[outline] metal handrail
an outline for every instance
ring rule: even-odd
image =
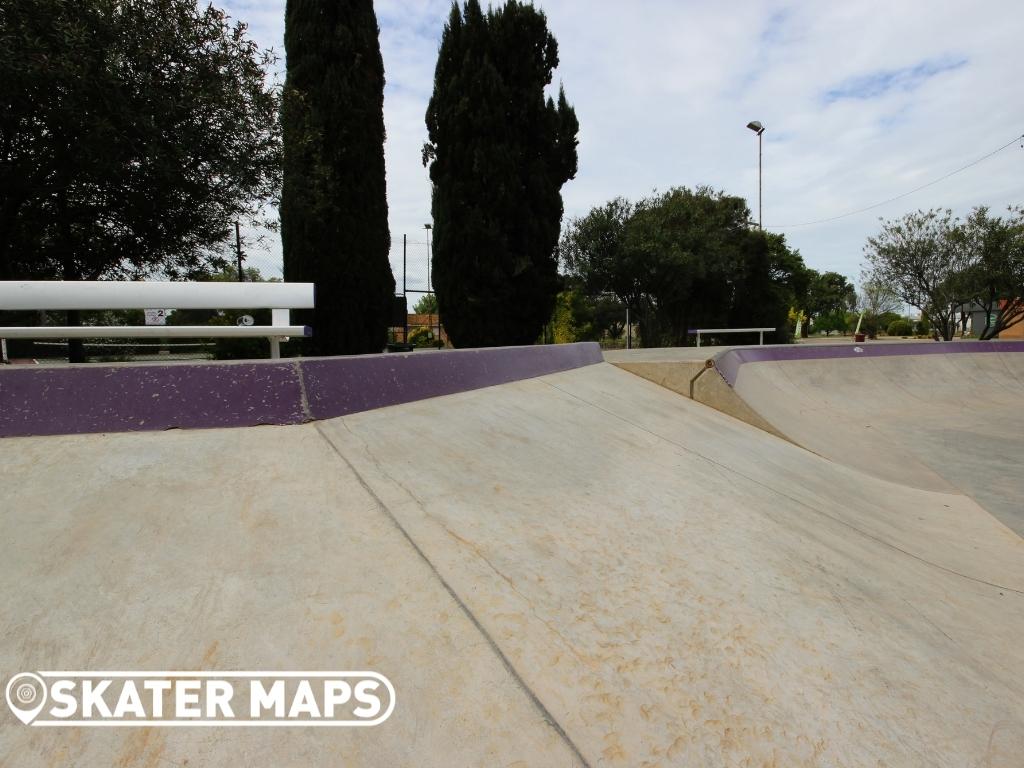
[[[765,328],[740,328],[694,329],[689,329],[687,334],[696,334],[697,340],[697,347],[701,347],[701,334],[722,333],[759,332],[759,344],[763,346],[764,342],[763,337],[765,332],[773,332],[777,330],[775,327]]]

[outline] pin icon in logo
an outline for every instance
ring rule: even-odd
[[[29,724],[43,708],[47,699],[47,689],[43,679],[32,673],[21,673],[11,678],[6,687],[6,697],[8,705],[15,716],[24,724]]]

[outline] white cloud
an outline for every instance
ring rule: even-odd
[[[1024,132],[1024,114],[1015,67],[1024,20],[1024,4],[1011,0],[980,2],[862,0],[847,2],[729,2],[538,0],[560,45],[561,64],[555,78],[563,83],[581,121],[579,175],[563,189],[567,216],[579,215],[617,194],[634,197],[671,186],[708,184],[747,198],[757,215],[757,145],[745,123],[755,118],[764,122],[764,220],[769,227],[831,217],[893,197],[962,166]],[[376,3],[386,75],[385,110],[390,223],[397,250],[391,255],[400,282],[402,232],[421,243],[430,208],[429,182],[419,154],[427,133],[423,122],[441,30],[451,5],[443,0],[386,0]],[[1024,203],[1024,150],[1014,146],[962,174],[877,210],[818,226],[783,230],[811,267],[858,277],[864,240],[877,230],[877,216],[891,217],[920,207],[949,206],[961,212],[976,204]],[[253,36],[263,44],[282,48],[284,0],[229,0],[229,11],[250,23]],[[425,250],[418,245],[409,272],[410,287],[425,282]]]

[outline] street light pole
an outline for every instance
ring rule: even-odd
[[[403,344],[408,344],[408,315],[407,292],[407,235],[403,234],[403,300],[405,303],[405,308],[403,314]]]
[[[759,151],[758,172],[758,192],[759,214],[758,222],[759,230],[763,230],[763,211],[762,188],[762,171],[763,167],[762,136],[765,130],[761,122],[757,121],[752,121],[745,126],[756,133],[758,138]]]

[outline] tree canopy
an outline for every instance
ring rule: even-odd
[[[421,296],[414,306],[413,311],[418,314],[425,314],[432,315],[438,313],[438,304],[435,294],[429,293]]]
[[[845,276],[839,273],[829,271],[821,273],[811,270],[806,302],[808,315],[812,318],[817,318],[828,315],[832,316],[845,314],[845,312],[853,309],[856,303],[856,295],[855,288]]]
[[[910,213],[898,219],[883,221],[880,233],[869,239],[865,249],[868,276],[891,289],[900,300],[919,309],[942,338],[948,340],[953,338],[962,309],[973,304],[985,309],[989,319],[984,329],[977,329],[983,339],[991,338],[1024,318],[1024,209],[1010,208],[1006,217],[991,216],[987,208],[978,207],[963,222],[949,210],[935,209]]]
[[[273,55],[247,38],[244,23],[231,24],[224,12],[212,6],[199,9],[194,0],[6,0],[0,7],[0,236],[0,278],[68,279],[131,278],[155,274],[174,279],[193,277],[224,265],[218,255],[235,219],[253,220],[278,189],[280,158],[278,98],[265,76]]]
[[[690,327],[776,327],[775,341],[789,340],[789,307],[806,294],[808,275],[800,255],[788,247],[783,236],[751,229],[750,212],[744,200],[704,187],[693,190],[682,187],[632,203],[619,197],[569,223],[559,249],[566,271],[592,295],[609,292],[633,311],[644,346],[686,344]]]
[[[314,282],[317,290],[316,308],[306,315],[314,333],[306,349],[317,354],[356,354],[382,351],[391,317],[395,284],[389,261],[390,240],[385,183],[383,100],[384,76],[377,21],[371,0],[353,0],[343,3],[326,0],[287,0],[285,30],[287,72],[282,112],[284,139],[284,179],[281,204],[281,218],[285,279]]]
[[[861,329],[873,338],[881,330],[885,330],[893,322],[889,318],[893,315],[898,316],[903,309],[903,303],[895,293],[890,286],[867,275],[862,282],[860,291],[857,296],[856,309],[862,313]]]
[[[576,174],[578,121],[561,88],[556,99],[544,95],[558,61],[558,48],[542,10],[513,0],[483,13],[477,0],[469,0],[461,10],[455,3],[442,35],[435,74],[434,90],[426,115],[429,140],[422,153],[433,183],[433,281],[444,325],[455,346],[485,346],[533,343],[550,317],[559,288],[556,253],[563,210],[560,188]]]
[[[959,240],[968,254],[969,262],[964,271],[954,279],[965,303],[969,302],[983,308],[986,319],[986,327],[975,330],[981,339],[994,338],[1002,331],[1024,320],[1024,208],[1010,208],[1006,217],[992,216],[984,206],[975,209],[951,236]]]

